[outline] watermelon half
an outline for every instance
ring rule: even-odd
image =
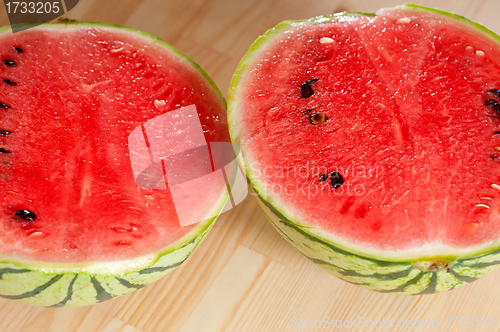
[[[167,184],[165,159],[153,161],[156,166],[137,175],[132,167],[154,165],[148,156],[155,146],[177,153],[205,148],[211,142],[230,142],[227,126],[225,101],[213,82],[196,64],[166,43],[150,35],[128,28],[99,23],[67,21],[47,24],[16,33],[5,27],[0,30],[0,107],[0,296],[28,304],[42,306],[78,306],[92,304],[131,292],[157,280],[186,260],[210,229],[228,198],[226,186],[213,186],[208,176],[200,181],[191,176],[177,183],[176,192],[185,195],[175,204],[173,187]],[[182,166],[185,174],[199,174],[195,159]],[[184,134],[191,130],[198,131],[197,142]],[[176,118],[175,123],[166,124],[160,120],[170,116]],[[168,135],[177,145],[163,146]],[[187,211],[188,216],[182,221],[179,213]],[[136,137],[135,151],[128,145]],[[148,132],[154,122],[156,133]]]
[[[460,16],[411,4],[389,9],[382,9],[375,14],[343,13],[300,21],[285,21],[261,36],[252,46],[241,62],[232,80],[228,102],[228,121],[232,140],[241,147],[241,160],[262,208],[280,233],[314,263],[346,281],[377,291],[405,294],[433,293],[449,290],[476,280],[496,268],[500,261],[500,92],[500,38],[489,30]]]

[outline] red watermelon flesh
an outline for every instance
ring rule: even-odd
[[[416,10],[384,9],[375,16],[352,15],[287,25],[287,33],[277,30],[268,34],[265,45],[246,60],[251,67],[244,69],[248,76],[234,78],[240,87],[234,108],[246,111],[238,113],[238,126],[232,126],[245,154],[248,174],[259,193],[290,220],[311,228],[319,227],[340,242],[387,252],[418,250],[432,254],[453,253],[454,248],[471,248],[493,243],[500,237],[500,158],[500,115],[487,100],[500,100],[495,90],[500,89],[500,45],[493,38],[457,21],[428,12]],[[335,190],[329,175],[338,171],[345,182]]]
[[[157,251],[195,231],[197,224],[181,228],[169,190],[144,189],[137,186],[133,177],[127,141],[129,133],[148,120],[184,106],[195,105],[207,142],[230,141],[226,126],[224,101],[207,80],[190,62],[149,37],[116,29],[74,23],[65,28],[49,26],[12,34],[6,32],[0,36],[0,53],[4,61],[0,67],[0,101],[9,108],[0,109],[0,127],[5,135],[0,135],[0,147],[7,151],[0,155],[0,255],[58,263],[119,260],[138,256]],[[196,208],[207,218],[222,195],[215,192],[200,199]],[[37,214],[34,221],[22,220],[15,212],[25,209]]]

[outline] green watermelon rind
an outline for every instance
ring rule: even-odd
[[[449,256],[431,257],[423,257],[418,260],[386,260],[382,258],[373,258],[349,249],[345,249],[331,241],[307,231],[286,218],[270,204],[256,194],[258,204],[265,213],[273,225],[283,237],[300,251],[303,255],[321,268],[345,281],[373,290],[388,293],[411,295],[422,294],[430,294],[450,290],[464,285],[479,279],[498,267],[500,263],[500,249],[473,257],[459,258]],[[453,264],[436,270],[422,270],[415,263],[424,263],[444,262],[453,262]]]
[[[265,45],[273,44],[271,39],[278,36],[283,31],[297,25],[310,24],[320,24],[326,21],[337,21],[348,15],[376,16],[376,13],[343,12],[330,15],[317,17],[305,20],[296,20],[284,21],[257,38],[240,62],[230,84],[228,100],[228,122],[232,141],[241,147],[241,152],[238,158],[256,195],[256,199],[268,218],[281,235],[309,259],[322,268],[344,280],[370,289],[384,292],[404,294],[419,294],[440,292],[455,288],[471,282],[485,275],[500,265],[500,240],[481,246],[460,250],[451,247],[439,255],[429,252],[402,252],[392,253],[370,250],[345,242],[322,230],[317,226],[298,220],[285,212],[287,208],[264,193],[257,177],[252,174],[250,167],[246,166],[244,146],[240,144],[238,121],[238,100],[239,88],[247,68],[260,53],[265,51]],[[462,16],[444,11],[412,4],[407,4],[394,8],[434,13],[456,21],[483,35],[489,36],[494,42],[500,42],[500,36],[485,27]],[[421,270],[414,264],[421,263],[450,262],[449,268],[432,271]],[[400,281],[402,271],[408,274],[417,274],[405,283],[393,288],[387,285],[387,280]],[[372,272],[385,269],[387,273]]]
[[[197,247],[209,231],[213,223],[190,242],[179,246],[166,252],[159,253],[150,265],[131,271],[113,274],[107,273],[116,265],[129,265],[131,261],[123,261],[119,263],[109,263],[103,273],[93,273],[84,269],[68,268],[63,272],[54,272],[51,268],[47,270],[34,268],[30,265],[19,264],[13,261],[0,263],[0,297],[17,301],[25,304],[37,306],[83,306],[90,305],[124,295],[157,281],[183,263]],[[77,282],[77,287],[69,287],[71,283]]]
[[[198,246],[210,230],[229,198],[229,193],[224,191],[218,202],[207,215],[212,217],[205,220],[194,226],[192,230],[180,239],[155,252],[135,258],[109,262],[61,263],[33,261],[15,257],[0,256],[0,297],[35,306],[86,306],[126,294],[150,284],[158,280],[184,262]],[[91,27],[106,29],[114,29],[141,37],[168,50],[172,54],[186,63],[187,67],[200,74],[203,79],[207,82],[220,101],[223,107],[227,107],[226,100],[214,82],[209,76],[198,64],[169,44],[154,36],[139,30],[112,24],[83,21],[65,20],[61,22],[49,22],[45,23],[37,29],[51,29]],[[0,34],[11,32],[11,26],[0,27]],[[25,23],[17,26],[32,26],[37,23]]]

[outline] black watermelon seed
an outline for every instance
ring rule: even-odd
[[[311,86],[310,84],[318,81],[318,79],[311,79],[301,85],[301,97],[303,98],[307,98],[311,97],[314,93],[314,91]]]
[[[321,176],[320,174],[319,181],[321,182],[326,181],[328,177],[328,174],[322,174]]]
[[[16,66],[16,62],[12,60],[4,59],[3,62],[5,65],[12,67]]]
[[[15,47],[15,50],[19,53],[23,53],[23,49],[19,47]]]
[[[12,152],[3,148],[0,148],[0,153],[10,154]]]
[[[12,133],[9,131],[4,129],[0,129],[0,134],[3,135],[9,135]]]
[[[314,93],[313,89],[312,88],[308,83],[305,83],[301,85],[301,96],[302,98],[306,98],[311,97]]]
[[[310,116],[309,119],[310,123],[314,125],[318,125],[323,123],[327,121],[329,119],[323,114],[318,113]]]
[[[0,102],[0,108],[7,109],[11,108],[11,107],[4,103]]]
[[[33,221],[35,220],[37,216],[32,211],[23,209],[25,210],[20,210],[16,211],[16,215],[25,220],[29,221]]]
[[[342,176],[339,172],[332,172],[330,175],[331,183],[333,188],[336,189],[340,188],[344,182],[344,180]]]
[[[500,135],[500,131],[497,131],[493,134],[496,135]]]
[[[3,82],[10,85],[15,86],[18,84],[8,79],[5,79],[4,77]]]
[[[498,102],[492,99],[488,99],[487,101],[486,99],[485,105],[496,105],[497,103]]]
[[[301,112],[304,114],[308,114],[312,112],[312,110],[311,109]]]

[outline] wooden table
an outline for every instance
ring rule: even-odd
[[[345,330],[374,331],[386,330],[451,331],[468,331],[464,328],[446,329],[446,318],[457,317],[500,317],[500,270],[471,285],[444,294],[408,297],[380,294],[356,287],[327,274],[304,258],[274,230],[258,207],[253,197],[248,196],[242,204],[221,216],[213,230],[195,253],[181,266],[160,281],[129,295],[90,307],[76,308],[35,308],[0,299],[0,331],[66,331],[103,331],[107,332],[160,331],[275,331],[320,330],[292,328],[298,320],[320,320],[325,317],[341,320],[364,318],[374,321],[391,320],[396,327],[386,329],[363,325]],[[66,16],[73,19],[101,21],[133,27],[153,34],[167,41],[200,64],[214,80],[225,95],[232,75],[240,59],[254,40],[265,31],[285,19],[300,19],[347,10],[372,12],[381,7],[395,6],[402,2],[395,0],[346,1],[338,0],[162,0],[80,0],[79,4]],[[480,23],[500,34],[500,0],[423,0],[416,3],[455,12]],[[8,24],[5,9],[0,9],[0,22],[3,26]],[[429,319],[439,319],[439,329],[429,329]],[[396,328],[399,321],[414,326],[406,329]],[[420,320],[425,324],[425,329],[418,325]],[[482,328],[478,331],[499,330]]]

